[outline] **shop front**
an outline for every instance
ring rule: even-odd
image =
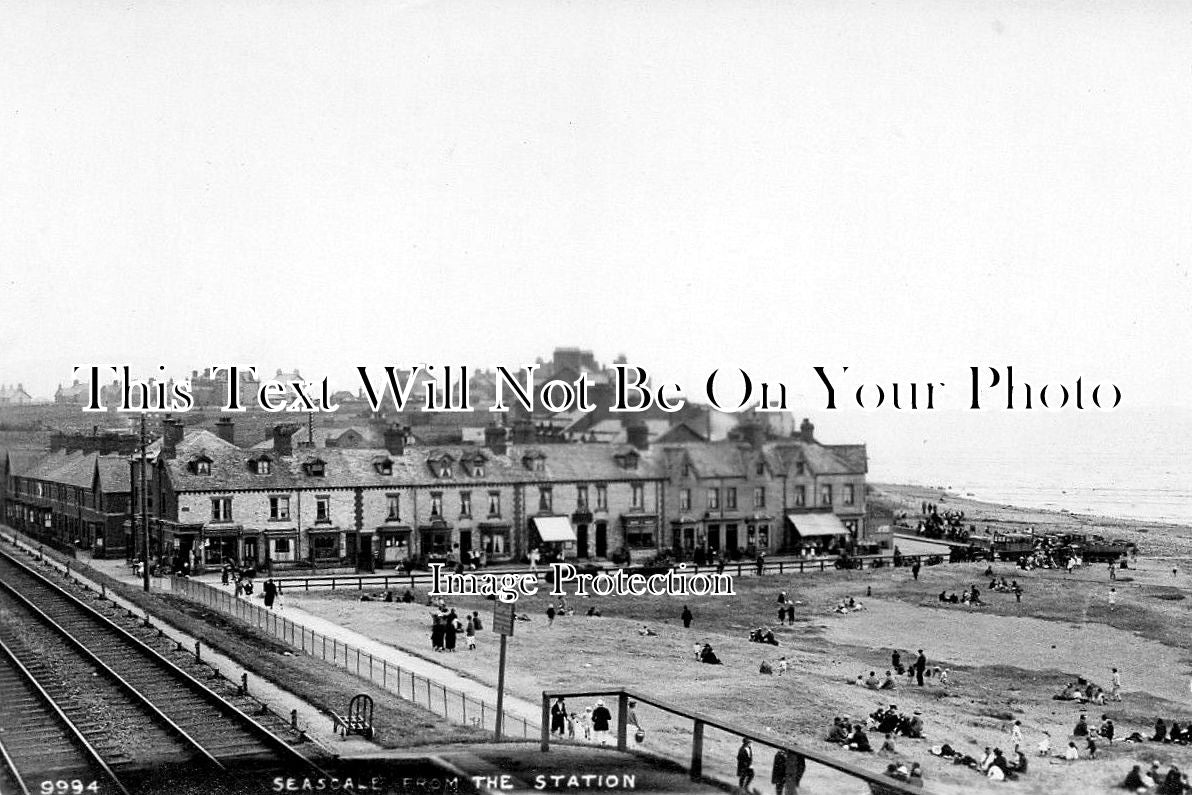
[[[478,552],[482,552],[486,563],[507,562],[513,558],[514,552],[511,542],[511,524],[498,522],[481,522],[478,526],[477,530],[479,534],[479,547]]]
[[[805,557],[835,556],[848,551],[851,539],[849,530],[834,513],[827,512],[786,513],[786,519],[791,531],[791,548],[795,553]]]
[[[412,528],[408,526],[390,525],[383,525],[376,528],[377,548],[377,559],[380,566],[392,568],[404,565],[412,558],[412,552],[410,545],[412,533]]]
[[[531,541],[531,549],[538,548],[541,561],[546,562],[575,558],[577,537],[569,516],[538,516],[531,518],[530,523],[534,532]]]

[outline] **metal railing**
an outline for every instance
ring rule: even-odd
[[[791,757],[802,757],[807,764],[802,785],[809,791],[846,792],[849,783],[856,785],[857,791],[877,795],[930,795],[930,791],[791,742],[779,739],[761,729],[749,728],[621,688],[578,691],[543,691],[540,747],[543,752],[549,752],[552,737],[550,729],[551,701],[558,698],[609,698],[611,710],[615,715],[615,741],[617,750],[642,753],[674,762],[686,756],[677,747],[686,732],[690,734],[688,762],[685,766],[692,780],[735,778],[737,746],[742,738],[748,738],[751,743],[783,751]],[[644,724],[649,725],[649,733],[663,737],[661,742],[644,748],[630,746],[629,737],[631,702],[639,704],[632,711],[639,721],[651,709]],[[710,730],[718,731],[723,736],[712,738]]]
[[[346,590],[412,588],[430,586],[433,581],[431,572],[353,574],[337,575],[314,575],[310,576],[279,574],[275,572],[273,578],[285,588],[308,591],[317,589]],[[838,557],[819,557],[802,559],[765,561],[761,572],[766,575],[777,575],[827,571],[837,569]],[[892,553],[849,557],[857,570],[892,566]],[[738,561],[725,564],[724,572],[737,577],[757,574],[757,562]],[[717,565],[687,563],[683,570],[675,569],[675,574],[682,576],[719,571]],[[493,569],[501,573],[530,574],[529,568],[507,569]],[[569,560],[565,561],[577,566],[584,561]],[[919,556],[905,555],[903,559],[910,561]],[[644,568],[640,566],[628,566],[629,571]],[[540,570],[541,575],[550,569],[544,566]]]
[[[170,586],[173,593],[233,617],[315,658],[331,663],[368,682],[458,724],[495,731],[496,709],[493,705],[364,651],[339,639],[316,632],[281,615],[223,590],[189,578],[170,576]],[[535,727],[523,717],[509,714],[507,709],[503,724],[503,736],[530,738]]]

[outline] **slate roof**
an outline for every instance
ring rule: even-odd
[[[21,451],[10,451],[13,470],[11,474],[28,479],[61,484],[90,490],[93,486],[97,468],[99,472],[101,489],[110,493],[130,492],[130,472],[128,458],[117,455],[101,455],[95,452],[72,451],[68,453],[60,450],[51,452],[42,452],[23,456],[13,455]]]

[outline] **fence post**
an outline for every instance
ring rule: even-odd
[[[690,768],[690,779],[697,780],[702,776],[702,757],[703,745],[704,723],[698,719],[694,721],[692,739],[692,754]]]
[[[382,685],[383,689],[387,689],[387,661],[384,657],[382,660]]]
[[[201,661],[201,641],[196,641],[194,646],[195,651],[196,663]]]
[[[628,695],[625,690],[621,690],[618,696],[617,740],[617,749],[620,751],[626,751],[628,715]]]
[[[550,711],[549,694],[543,690],[542,700],[541,721],[541,751],[545,752],[549,751],[550,735]]]
[[[427,703],[426,705],[428,710],[431,709],[432,701],[432,695],[431,682],[428,678],[426,681],[427,687]]]

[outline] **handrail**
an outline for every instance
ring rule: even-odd
[[[407,586],[415,587],[432,582],[433,573],[420,571],[405,573],[394,571],[390,573],[381,572],[332,575],[312,575],[275,572],[270,577],[284,588],[300,588],[307,591],[314,587],[346,588],[360,590],[366,587],[382,587],[386,589]],[[835,570],[839,556],[764,561],[763,574],[791,574]],[[724,571],[738,576],[755,575],[757,568],[756,562],[743,560],[725,564]],[[669,566],[678,577],[717,571],[719,565],[686,563],[682,571],[676,566]],[[893,551],[888,553],[850,556],[848,560],[861,562],[863,567],[867,563],[893,561]],[[493,569],[502,574],[522,575],[531,573],[530,568]],[[632,565],[624,567],[630,571],[654,568],[642,565]],[[539,574],[545,574],[550,568],[540,567]],[[913,559],[920,556],[904,555],[904,559]],[[566,561],[576,566],[576,560]]]
[[[551,699],[560,698],[617,697],[619,706],[617,720],[617,749],[627,751],[627,702],[631,699],[683,718],[693,720],[693,736],[690,775],[694,781],[702,777],[702,746],[704,727],[710,727],[776,749],[780,749],[849,776],[860,779],[878,788],[882,792],[893,792],[908,795],[931,795],[929,791],[920,786],[914,786],[792,742],[776,740],[773,736],[759,733],[752,729],[684,707],[677,706],[658,698],[622,688],[588,690],[544,690],[542,694],[543,720],[541,734],[541,751],[550,751],[549,714]]]

